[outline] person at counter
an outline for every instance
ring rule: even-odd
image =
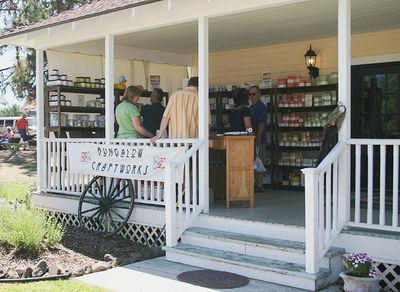
[[[151,139],[152,144],[156,141],[163,135],[168,126],[168,134],[169,138],[194,138],[198,137],[198,77],[189,78],[188,87],[177,91],[172,94],[165,110],[161,121],[159,133]]]
[[[234,102],[234,107],[229,113],[228,119],[230,126],[229,130],[233,132],[237,131],[244,132],[246,131],[251,132],[251,118],[250,109],[248,108],[249,100],[249,95],[247,89],[241,88],[234,92],[233,98]]]
[[[252,125],[254,132],[256,136],[255,141],[255,147],[259,149],[259,153],[258,154],[262,160],[265,158],[265,145],[267,142],[266,132],[265,132],[267,117],[267,109],[264,103],[260,100],[261,96],[261,91],[259,87],[254,85],[249,88],[249,95],[251,103],[250,109]],[[255,172],[254,176],[255,178],[255,192],[264,192],[263,183],[263,172]],[[264,148],[259,146],[264,145]]]
[[[161,103],[163,99],[164,95],[163,89],[158,88],[154,88],[150,96],[150,100],[151,104],[142,106],[141,110],[141,114],[143,118],[143,127],[154,135],[156,135],[156,131],[159,129],[161,121],[165,108]]]
[[[138,88],[134,86],[129,86],[124,93],[122,102],[117,106],[115,114],[117,122],[119,127],[118,131],[117,138],[134,138],[149,137],[153,137],[154,135],[143,127],[141,115],[136,104],[138,103],[141,95],[142,95],[142,91]]]

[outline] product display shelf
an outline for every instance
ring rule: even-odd
[[[269,144],[266,145],[267,155],[266,160],[272,161],[269,163],[264,162],[268,174],[271,178],[271,184],[265,185],[269,187],[302,190],[300,169],[307,166],[301,166],[279,165],[278,161],[283,152],[299,152],[304,153],[307,159],[317,158],[320,148],[320,144],[313,144],[313,146],[287,146],[279,145],[279,140],[282,133],[291,133],[308,136],[320,135],[320,139],[322,139],[323,127],[322,121],[314,126],[279,126],[282,115],[297,115],[303,119],[309,114],[317,116],[327,115],[333,111],[336,107],[337,97],[337,84],[329,84],[327,85],[318,85],[299,87],[271,88],[261,89],[261,96],[269,96],[270,101],[267,107],[269,118],[269,122],[266,126],[266,130],[270,133],[268,140]],[[227,117],[231,109],[229,108],[232,103],[233,91],[221,91],[219,92],[210,92],[209,95],[212,118],[215,123],[213,128],[213,132],[218,133],[222,133],[230,129],[226,127]],[[318,96],[321,95],[321,99],[317,105],[312,99],[312,104],[301,104],[299,103],[294,106],[290,104],[281,107],[278,102],[278,98],[283,95],[296,95],[309,94]],[[323,104],[322,95],[328,93],[336,98],[331,98],[331,104]],[[291,186],[289,176],[293,181],[293,176],[299,185]],[[282,185],[282,180],[285,180],[289,185]]]
[[[295,107],[277,107],[277,111],[283,113],[289,112],[287,113],[296,112],[321,112],[332,111],[334,110],[336,106],[334,105],[328,105],[322,106],[321,104],[321,106]]]
[[[105,110],[104,108],[88,107],[68,106],[60,106],[60,110],[61,112],[86,113],[99,113],[103,115],[105,114]],[[56,112],[58,111],[58,107],[56,106],[49,106],[48,108],[49,112]]]
[[[328,84],[326,85],[314,85],[310,86],[294,87],[289,87],[273,88],[272,90],[273,94],[286,93],[297,93],[316,92],[333,91],[337,91],[338,85],[336,84]]]
[[[230,110],[225,107],[232,95],[232,92],[228,91],[221,91],[219,92],[209,92],[209,103],[211,114],[211,125],[213,133],[221,133],[229,131],[228,127],[226,127],[228,121],[228,117]]]
[[[323,127],[317,126],[319,127],[306,127],[302,126],[294,127],[284,127],[278,126],[277,128],[278,130],[283,132],[294,131],[323,131]]]
[[[72,130],[89,131],[103,130],[106,128],[104,127],[75,127],[61,126],[61,129],[64,130],[69,131],[67,130]],[[55,130],[54,131],[58,129],[58,127],[48,127],[48,129],[53,130]]]
[[[318,151],[320,148],[320,146],[283,146],[277,145],[276,148],[285,151],[291,150],[296,151],[302,151],[306,150],[313,151]]]
[[[105,132],[104,127],[93,127],[89,126],[85,127],[77,127],[62,125],[62,116],[69,113],[80,114],[87,114],[104,115],[105,111],[104,107],[78,106],[69,106],[61,105],[62,102],[61,97],[63,93],[73,93],[86,96],[91,96],[91,99],[95,100],[95,96],[102,98],[104,101],[105,93],[105,88],[93,88],[59,85],[52,85],[50,86],[45,86],[44,95],[45,99],[44,104],[45,120],[44,118],[45,128],[45,136],[49,137],[52,131],[56,137],[64,138],[67,137],[67,133],[72,138],[104,138]],[[55,113],[57,117],[57,126],[52,126],[50,122],[50,113]],[[57,100],[52,102],[58,103],[56,105],[49,105],[51,95],[57,96]],[[71,97],[76,99],[79,97],[75,96]]]
[[[58,85],[52,85],[50,86],[46,86],[45,89],[49,92],[57,92],[70,93],[89,94],[100,94],[104,96],[105,89],[103,88],[98,88],[78,87],[74,86]]]
[[[337,98],[337,84],[329,84],[303,87],[281,88],[274,89],[273,100],[275,122],[274,135],[275,162],[274,174],[275,184],[278,188],[294,190],[304,190],[304,180],[301,171],[302,168],[312,167],[316,162],[322,142],[323,135],[323,124],[328,115],[336,108]],[[281,163],[280,160],[287,160],[287,157],[284,159],[283,154],[290,157],[300,156],[309,162],[305,164],[299,164]],[[291,127],[290,123],[296,124]],[[281,100],[285,98],[289,100]]]

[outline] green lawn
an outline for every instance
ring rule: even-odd
[[[9,292],[104,292],[111,291],[106,289],[99,287],[87,284],[80,281],[74,280],[59,280],[55,281],[42,281],[30,283],[18,284],[0,284],[0,291]]]
[[[27,192],[28,192],[30,184],[31,186],[32,184],[32,180],[28,181],[29,180],[25,180],[23,181],[17,181],[2,183],[0,183],[0,198],[4,198],[8,201],[15,201],[16,199],[20,201],[25,201]]]

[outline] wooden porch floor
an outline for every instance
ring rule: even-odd
[[[255,208],[250,208],[248,202],[232,202],[230,208],[226,208],[226,204],[225,200],[214,201],[210,206],[209,214],[213,216],[218,216],[257,221],[280,224],[304,227],[305,223],[305,212],[304,191],[276,190],[266,189],[264,193],[255,193]]]
[[[305,195],[304,191],[279,190],[266,189],[264,193],[255,193],[255,208],[250,208],[248,202],[232,202],[230,209],[226,208],[226,204],[225,200],[214,201],[210,206],[209,215],[233,218],[271,223],[288,225],[301,227],[305,227]],[[361,192],[361,203],[360,216],[361,222],[367,222],[367,207],[366,203],[367,197],[367,193]],[[373,224],[379,224],[379,193],[374,193]],[[385,210],[385,221],[387,225],[391,225],[392,221],[392,213],[391,198],[387,198]],[[354,221],[354,193],[352,193],[351,198],[350,218]],[[399,208],[398,220],[400,223],[400,201]]]

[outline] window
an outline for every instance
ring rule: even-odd
[[[5,127],[9,127],[7,126],[14,127],[14,124],[15,120],[10,120],[6,119],[5,122],[4,128]]]

